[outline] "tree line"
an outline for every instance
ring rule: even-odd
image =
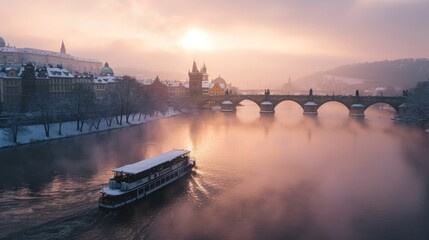
[[[19,111],[19,106],[9,106],[8,111],[9,115],[4,124],[5,134],[12,141],[16,143],[19,134],[27,133],[29,130],[25,125],[34,124],[43,124],[45,136],[50,137],[54,123],[57,127],[58,135],[62,135],[62,126],[65,121],[76,121],[76,131],[82,132],[85,124],[89,130],[93,129],[98,130],[101,123],[104,121],[109,128],[114,121],[117,125],[122,125],[137,117],[139,121],[143,118],[160,113],[166,113],[171,105],[168,96],[167,88],[141,84],[133,77],[125,76],[120,80],[114,84],[112,88],[108,88],[102,98],[96,98],[94,91],[87,86],[89,85],[82,83],[77,83],[73,91],[65,96],[58,97],[48,93],[39,92],[31,95],[29,98],[28,110],[24,113]],[[174,105],[176,110],[180,106]]]
[[[421,82],[417,83],[416,87],[408,95],[406,104],[407,106],[407,110],[405,115],[400,118],[407,123],[414,125],[421,126],[429,129],[429,80]]]

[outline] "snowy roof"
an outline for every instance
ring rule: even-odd
[[[364,105],[360,104],[352,104],[351,107],[364,107]]]
[[[222,104],[233,104],[231,101],[227,100],[228,101],[223,101]]]
[[[94,76],[93,83],[96,84],[100,84],[115,83],[117,82],[117,78],[114,76],[96,76],[95,78]]]
[[[263,105],[272,105],[274,104],[268,101],[264,101],[260,104]]]
[[[185,84],[187,83],[177,80],[165,80],[160,82],[164,83],[163,84],[169,87],[185,87]]]
[[[136,174],[148,169],[149,169],[158,165],[169,161],[182,155],[189,153],[191,151],[185,150],[171,150],[171,151],[143,160],[136,163],[131,164],[120,167],[113,170],[113,172],[121,172],[131,174]]]
[[[316,106],[318,105],[314,102],[308,102],[303,105],[307,106]]]
[[[154,81],[155,80],[149,79],[145,79],[143,80],[138,80],[144,85],[152,85]]]
[[[67,70],[63,68],[53,67],[48,67],[46,68],[47,72],[49,78],[55,77],[62,78],[74,78],[74,75]]]

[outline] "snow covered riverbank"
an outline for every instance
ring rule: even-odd
[[[139,122],[139,117],[137,114],[134,118],[131,116],[128,123],[126,123],[124,118],[122,125],[118,125],[115,120],[113,120],[111,126],[107,126],[106,122],[102,120],[97,131],[93,126],[90,130],[89,124],[85,124],[83,128],[82,132],[76,130],[76,121],[64,122],[61,129],[63,135],[59,135],[58,132],[59,128],[57,123],[52,124],[50,130],[50,138],[46,137],[44,129],[43,124],[27,126],[28,133],[20,133],[18,136],[17,144],[13,143],[5,134],[5,129],[0,128],[0,148],[8,147],[38,142],[57,139],[71,137],[80,135],[89,134],[105,131],[139,125],[144,123],[162,118],[169,117],[180,114],[182,113],[178,111],[174,111],[170,109],[165,115],[160,113],[156,116],[147,116],[145,120],[142,115]]]

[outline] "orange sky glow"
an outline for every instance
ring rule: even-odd
[[[2,11],[0,35],[9,45],[58,51],[63,39],[68,52],[72,55],[108,61],[116,73],[134,75],[143,78],[152,78],[157,75],[162,79],[187,80],[187,72],[195,58],[200,67],[204,61],[208,67],[209,79],[219,75],[240,88],[274,88],[286,82],[290,75],[293,80],[307,74],[345,64],[390,59],[427,57],[429,53],[429,32],[426,25],[429,20],[429,2],[424,0],[334,0],[318,1],[314,0],[224,1],[201,1],[189,0],[179,1],[97,0],[93,1],[69,0],[31,2],[19,0],[5,2],[0,0],[0,6],[7,6],[7,11]]]

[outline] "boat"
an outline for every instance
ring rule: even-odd
[[[190,160],[190,151],[186,150],[179,150],[175,149],[147,159],[131,164],[120,167],[113,170],[114,177],[110,179],[108,187],[105,187],[100,191],[101,195],[98,201],[99,206],[103,208],[112,209],[118,208],[143,198],[177,180],[189,173],[195,165],[195,160]]]

